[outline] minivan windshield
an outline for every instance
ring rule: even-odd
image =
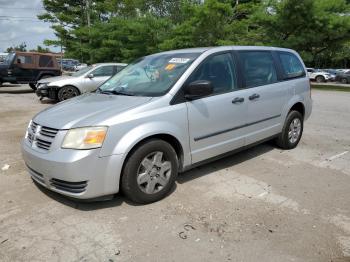
[[[140,58],[130,64],[117,74],[100,86],[97,92],[120,95],[141,96],[160,96],[165,94],[199,55],[201,53],[183,53],[176,52],[172,53],[161,53]]]

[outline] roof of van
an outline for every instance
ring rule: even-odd
[[[189,48],[185,49],[171,50],[163,52],[161,52],[165,54],[168,53],[202,53],[209,50],[215,50],[219,51],[230,50],[270,50],[289,51],[289,52],[294,50],[284,48],[275,47],[263,46],[218,46],[216,47],[207,47]]]

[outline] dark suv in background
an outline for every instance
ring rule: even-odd
[[[57,76],[61,75],[61,71],[56,59],[55,55],[46,53],[26,52],[14,52],[9,54],[8,55],[3,64],[0,64],[0,85],[5,82],[8,82],[14,84],[29,84],[32,89],[36,89],[35,85],[38,80],[49,77]]]

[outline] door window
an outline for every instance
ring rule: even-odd
[[[53,61],[51,56],[45,55],[41,55],[39,58],[39,67],[53,67]]]
[[[199,66],[195,71],[189,78],[188,83],[199,80],[206,80],[211,82],[213,86],[213,93],[218,94],[232,91],[238,89],[236,77],[236,72],[235,65],[232,58],[231,54],[227,53],[216,55],[208,58],[201,64]]]
[[[270,84],[277,82],[277,75],[272,55],[269,51],[240,51],[239,56],[241,61],[243,73],[245,79],[246,87],[248,88],[253,87]]]
[[[303,67],[299,59],[293,54],[285,52],[278,52],[278,55],[280,59],[285,77],[285,79],[288,79],[298,77],[305,76],[305,72]]]
[[[95,77],[99,77],[112,76],[113,74],[113,66],[102,66],[98,68],[93,71],[92,73],[94,76]]]
[[[32,57],[30,56],[20,55],[18,56],[17,57],[17,64],[32,64],[33,62]]]

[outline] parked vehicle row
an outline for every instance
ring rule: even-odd
[[[295,148],[301,139],[304,121],[310,116],[312,107],[310,84],[306,69],[299,55],[291,49],[263,47],[225,46],[226,47],[198,48],[169,51],[143,57],[132,63],[99,86],[96,92],[73,98],[46,109],[34,117],[29,124],[22,145],[23,157],[29,173],[34,181],[51,190],[73,198],[88,199],[110,196],[122,190],[132,200],[139,203],[150,203],[161,199],[169,193],[176,180],[177,174],[207,161],[267,140],[274,139],[279,147],[286,149]],[[76,76],[51,82],[39,81],[38,92],[42,85],[51,86],[63,86],[76,80],[88,82],[97,75],[95,71],[108,65],[118,71],[118,64],[97,65],[81,72]]]
[[[57,60],[61,68],[65,71],[69,71],[73,72],[78,71],[83,68],[87,67],[87,64],[81,63],[78,60],[74,59],[62,59],[62,61],[59,57]]]
[[[315,81],[318,83],[326,82],[328,81],[332,81],[339,82],[345,84],[349,84],[350,82],[350,70],[346,69],[321,69],[307,68],[308,73],[310,80]]]
[[[39,80],[36,86],[37,90],[36,91],[37,96],[41,99],[45,97],[61,101],[74,97],[87,92],[91,92],[96,90],[99,85],[106,81],[106,80],[120,71],[126,66],[126,64],[118,63],[101,63],[86,67],[77,72],[76,72],[69,76],[67,75],[58,77],[48,78],[43,79]]]
[[[9,53],[0,53],[0,64],[2,64],[5,60],[8,54]]]

